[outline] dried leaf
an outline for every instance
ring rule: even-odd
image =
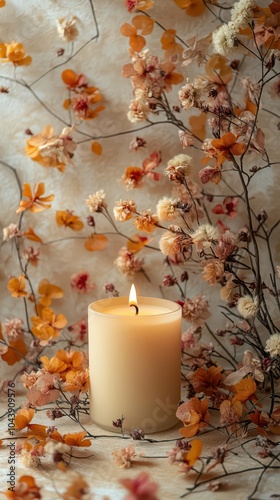
[[[103,250],[106,246],[108,242],[108,238],[105,236],[101,234],[92,234],[86,241],[84,247],[89,251],[98,251]]]

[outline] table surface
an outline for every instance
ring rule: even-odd
[[[171,464],[167,455],[180,436],[179,432],[180,424],[167,431],[146,436],[157,442],[136,441],[127,436],[124,440],[120,434],[108,432],[103,430],[92,423],[89,417],[85,415],[81,423],[94,437],[90,448],[75,448],[73,454],[78,458],[73,458],[65,473],[58,469],[48,455],[41,458],[41,464],[36,468],[26,468],[21,462],[21,457],[16,458],[16,478],[25,475],[32,475],[36,480],[37,485],[42,487],[42,498],[48,500],[59,499],[79,472],[83,476],[90,486],[91,498],[98,500],[120,500],[125,498],[127,491],[117,482],[122,478],[134,478],[144,471],[148,473],[151,481],[158,483],[158,500],[180,499],[188,492],[187,488],[192,486],[196,476],[194,472],[184,473],[177,464]],[[204,500],[224,499],[226,494],[228,500],[246,500],[254,488],[258,471],[249,471],[240,475],[236,475],[237,470],[252,467],[252,463],[241,450],[237,441],[229,447],[234,448],[236,455],[230,454],[225,463],[227,468],[232,474],[221,480],[223,484],[219,491],[211,491],[204,485],[196,492],[190,493],[186,498],[192,500],[199,499]],[[0,451],[0,467],[2,472],[0,480],[0,498],[6,498],[3,493],[7,488],[7,474],[9,470],[8,460],[9,450],[8,445],[12,440],[7,431],[7,416],[0,420],[0,437],[3,441]],[[278,470],[268,472],[260,484],[260,490],[253,498],[257,500],[267,500],[278,493],[280,485],[280,478]],[[43,410],[36,414],[32,422],[47,425],[56,425],[58,430],[62,434],[79,431],[78,426],[67,417],[51,422]],[[139,455],[130,468],[120,468],[113,459],[112,452],[125,447],[132,444]],[[202,456],[207,456],[212,448],[225,441],[225,436],[217,432],[210,432],[200,436],[204,444]],[[203,476],[204,480],[212,480],[224,472],[219,464],[214,470]],[[2,393],[0,407],[2,417],[7,410],[7,395]],[[23,396],[16,396],[16,405],[20,405]],[[252,444],[252,452],[257,458],[256,447]],[[14,436],[21,436],[25,431],[21,431]]]

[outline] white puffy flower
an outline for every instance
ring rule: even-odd
[[[244,28],[249,20],[250,20],[253,14],[253,8],[256,4],[254,0],[238,0],[240,1],[236,2],[231,10],[231,20],[236,23],[237,23],[240,28]]]
[[[160,199],[158,203],[156,208],[157,212],[157,216],[160,221],[169,221],[174,220],[177,216],[178,214],[176,210],[176,200],[167,197],[163,197],[165,198]]]
[[[209,224],[201,224],[192,235],[192,240],[194,244],[195,244],[198,250],[209,247],[211,246],[212,242],[218,239],[219,235],[217,228]]]
[[[243,318],[247,319],[254,318],[256,315],[259,309],[259,304],[258,297],[253,298],[248,295],[245,296],[240,298],[237,303],[237,309],[239,313]]]
[[[78,34],[78,30],[76,26],[77,21],[77,17],[76,16],[72,16],[68,19],[63,18],[57,19],[57,29],[59,36],[65,40],[65,41],[70,42],[74,41],[77,38]]]
[[[265,348],[266,352],[269,352],[271,356],[280,356],[280,334],[278,333],[271,335],[266,342],[266,346]]]
[[[103,208],[107,208],[107,204],[104,202],[106,194],[105,196],[104,190],[100,190],[95,193],[87,198],[85,202],[87,207],[89,208],[91,213],[97,212],[101,212]]]
[[[234,49],[235,45],[235,40],[237,36],[239,31],[239,27],[231,21],[227,24],[225,24],[213,32],[212,37],[212,41],[215,52],[222,55],[226,56]]]

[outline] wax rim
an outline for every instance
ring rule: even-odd
[[[128,296],[122,296],[120,297],[116,297],[100,299],[89,304],[88,311],[100,315],[106,315],[110,317],[123,318],[137,318],[137,320],[148,317],[151,318],[159,316],[167,316],[172,314],[177,313],[181,310],[181,306],[175,302],[170,300],[161,298],[153,297],[147,297],[141,296],[137,297],[138,299],[138,306],[140,312],[141,304],[142,300],[142,305],[148,306],[147,305],[163,307],[170,310],[166,312],[152,314],[143,316],[139,314],[134,316],[130,315],[120,315],[112,313],[106,313],[106,308],[105,303],[109,309],[109,303],[110,307],[127,306],[129,307]],[[104,309],[103,311],[93,308],[94,304],[104,304]],[[172,307],[172,309],[169,308]]]

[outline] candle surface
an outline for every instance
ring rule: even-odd
[[[111,422],[124,417],[123,426],[124,430],[129,432],[136,428],[140,428],[146,433],[160,431],[171,427],[177,423],[176,410],[180,400],[181,342],[181,308],[178,304],[163,299],[140,297],[138,302],[139,314],[135,315],[135,308],[128,305],[128,297],[119,297],[97,301],[89,305],[89,355],[90,377],[90,405],[91,417],[96,424],[105,429],[119,432]]]

